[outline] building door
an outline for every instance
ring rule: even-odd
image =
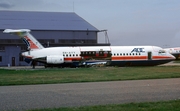
[[[15,57],[12,57],[12,66],[15,66]]]

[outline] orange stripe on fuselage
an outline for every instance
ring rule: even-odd
[[[148,56],[114,56],[113,55],[112,60],[148,60]],[[168,56],[152,56],[152,60],[163,59],[174,59],[172,57]]]
[[[66,58],[65,56],[64,61],[78,61],[82,59],[80,57],[72,58],[68,57]]]
[[[31,56],[26,56],[22,55],[23,57],[31,59],[34,57]]]
[[[111,59],[114,60],[147,60],[147,56],[112,56]],[[72,58],[68,57],[66,57],[65,56],[64,61],[77,61],[82,60],[81,57]]]
[[[112,56],[112,60],[143,60],[147,59],[147,56]]]
[[[131,60],[148,60],[148,56],[112,56],[111,59],[113,61],[117,61],[120,60],[118,61]],[[70,61],[79,61],[83,59],[80,57],[76,57],[72,58],[68,57],[66,57],[65,56],[64,61],[72,62]],[[152,56],[152,60],[163,59],[172,59],[172,57],[168,56]]]

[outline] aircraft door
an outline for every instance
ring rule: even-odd
[[[148,52],[148,60],[152,60],[152,52]]]

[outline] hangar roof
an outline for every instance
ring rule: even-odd
[[[86,30],[91,31],[99,31],[98,29],[93,26],[85,20],[73,12],[40,12],[22,11],[0,11],[0,29],[22,29],[41,30],[75,30],[82,31]]]

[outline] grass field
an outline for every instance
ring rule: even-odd
[[[31,70],[14,70],[0,69],[0,84],[1,86],[10,85],[19,85],[40,84],[45,84],[64,83],[85,82],[90,82],[107,81],[111,81],[130,80],[151,79],[172,78],[179,78],[180,76],[180,66],[157,66],[153,67],[102,67],[94,68],[96,67],[86,68],[68,68],[60,69],[56,68],[50,69],[45,69],[37,70],[39,69]]]
[[[12,85],[18,85],[39,84],[43,84],[64,83],[85,82],[109,81],[131,80],[152,79],[173,78],[180,78],[180,66],[156,66],[154,67],[102,67],[94,68],[96,67],[88,68],[69,68],[59,69],[55,68],[51,69],[39,69],[31,70],[33,69],[25,70],[14,70],[0,69],[0,84],[1,86]],[[173,100],[175,101],[157,102],[135,103],[124,104],[114,105],[89,106],[83,107],[76,107],[62,108],[46,109],[42,109],[28,110],[31,111],[180,111],[180,100]]]
[[[119,105],[110,105],[94,106],[80,107],[64,108],[45,109],[28,110],[31,111],[180,111],[180,100],[174,100],[174,101],[158,102],[154,102],[138,103],[121,104]]]

